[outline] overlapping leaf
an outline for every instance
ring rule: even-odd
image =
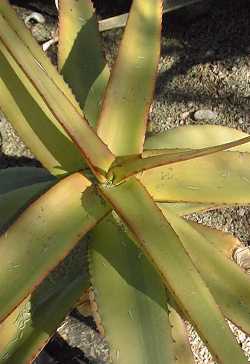
[[[144,150],[147,151],[152,149],[179,148],[199,149],[202,148],[209,147],[234,141],[248,136],[248,134],[238,130],[231,128],[219,125],[189,125],[187,126],[182,126],[168,130],[162,133],[148,137],[145,141]],[[246,152],[250,152],[250,143],[231,148],[235,151]]]
[[[162,14],[162,0],[134,0],[130,12],[129,18],[119,50],[119,52],[104,99],[103,105],[98,124],[98,134],[116,156],[142,153],[147,120],[147,116],[152,98],[160,51],[161,18]]]
[[[170,364],[175,363],[172,337],[168,316],[166,292],[160,278],[145,257],[111,216],[109,216],[95,227],[91,234],[90,255],[90,273],[93,286],[95,300],[93,305],[98,326],[107,338],[111,346],[112,363],[121,364],[131,363],[144,364],[160,364],[165,363]]]
[[[21,216],[16,221],[0,238],[0,253],[1,259],[0,282],[1,280],[0,293],[1,298],[0,307],[0,321],[4,319],[13,310],[15,306],[25,298],[43,279],[70,251],[87,231],[93,227],[110,209],[96,194],[90,182],[84,177],[80,173],[76,173],[59,182],[46,193],[27,208]]]
[[[104,59],[101,48],[95,12],[92,4],[90,0],[69,0],[65,1],[60,1],[59,18],[59,33],[58,56],[58,66],[63,75],[65,80],[71,87],[87,119],[93,127],[96,124],[100,109],[103,94],[109,78],[109,70]]]
[[[47,71],[33,55],[10,26],[2,15],[0,17],[0,48],[3,58],[6,62],[10,60],[15,64],[14,70],[21,69],[22,74],[26,81],[32,84],[51,112],[67,132],[77,145],[81,153],[90,165],[91,170],[97,169],[103,171],[107,170],[115,158],[103,142],[99,139],[91,128],[69,99],[64,94],[62,89],[60,89],[50,76]],[[14,76],[12,71],[12,76]]]
[[[236,343],[213,297],[192,262],[190,258],[179,239],[142,185],[134,178],[130,178],[129,180],[113,188],[102,186],[101,191],[106,198],[114,207],[116,211],[131,230],[135,237],[141,248],[157,269],[167,287],[185,316],[191,321],[217,361],[221,363],[237,362],[238,363],[247,363],[247,360]]]
[[[226,204],[245,204],[250,203],[250,168],[249,170],[250,157],[250,153],[230,152],[221,152],[214,155],[208,156],[170,165],[164,166],[146,171],[139,177],[142,183],[146,186],[150,193],[156,201],[172,201],[189,202],[221,205]]]
[[[195,265],[206,283],[210,289],[216,301],[221,308],[225,316],[233,322],[244,331],[250,334],[250,281],[248,276],[231,260],[225,257],[220,251],[220,239],[217,243],[217,250],[213,244],[209,243],[207,239],[209,238],[201,229],[195,229],[196,225],[192,225],[165,209],[164,213],[181,240],[185,249],[191,257]],[[226,241],[225,236],[221,243],[222,247]],[[210,233],[210,239],[214,241],[215,235],[211,237]],[[220,233],[218,232],[216,237],[220,238]],[[228,240],[228,245],[231,245],[232,241]]]
[[[250,142],[250,136],[239,139],[238,140],[215,146],[193,150],[181,150],[174,152],[170,149],[165,150],[163,149],[160,154],[155,154],[155,155],[144,158],[140,155],[133,158],[127,158],[123,160],[121,159],[117,162],[113,166],[109,173],[110,177],[116,183],[117,183],[137,173],[156,168],[160,166],[167,165],[179,162],[187,161],[223,151],[240,145],[245,144]]]
[[[6,116],[33,153],[50,172],[57,175],[75,171],[81,169],[84,165],[83,159],[67,133],[49,110],[46,104],[35,88],[27,79],[20,68],[5,51],[6,60],[0,52],[1,61],[0,76],[0,107]],[[9,5],[7,0],[0,1],[0,12],[8,22],[13,30],[15,31],[41,66],[46,69],[48,75],[71,101],[80,113],[81,111],[70,90],[49,60],[33,38],[31,34],[17,17],[14,11]],[[17,78],[13,72],[13,69],[16,71]],[[3,48],[0,43],[1,51],[4,51]]]

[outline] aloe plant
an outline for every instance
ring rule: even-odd
[[[197,126],[177,128],[145,139],[147,119],[155,82],[160,51],[162,4],[160,0],[134,0],[116,61],[111,74],[103,58],[99,40],[95,13],[90,0],[68,0],[59,2],[59,29],[58,70],[56,70],[17,17],[6,0],[0,1],[0,103],[1,109],[44,168],[10,168],[0,172],[0,222],[2,233],[0,239],[0,364],[22,364],[31,362],[45,345],[68,312],[75,306],[79,298],[90,287],[91,308],[100,332],[106,336],[111,348],[110,361],[119,364],[129,363],[184,364],[194,363],[183,321],[189,320],[208,347],[217,363],[248,363],[224,319],[226,318],[250,335],[250,293],[249,278],[231,259],[231,253],[240,242],[229,235],[189,221],[184,218],[186,214],[222,206],[250,203],[250,136],[232,129],[216,126]]]

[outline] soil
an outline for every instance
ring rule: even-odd
[[[207,119],[196,121],[193,114],[197,111],[210,110],[214,116],[209,120],[209,124],[218,124],[236,128],[250,133],[250,2],[246,0],[218,0],[213,2],[211,9],[206,15],[195,14],[189,9],[184,9],[180,12],[165,17],[163,25],[162,52],[154,102],[151,111],[148,133],[157,133],[181,125],[208,123]],[[69,316],[59,331],[72,347],[78,347],[81,353],[73,351],[71,359],[78,363],[102,364],[107,363],[107,357],[108,349],[107,344],[97,333],[92,322],[81,322]],[[231,232],[246,244],[250,241],[250,209],[241,207],[219,210],[191,217],[196,220],[223,230]],[[1,169],[8,166],[29,164],[38,165],[31,154],[16,135],[8,122],[3,117],[0,126],[0,132],[2,136],[2,146]],[[51,2],[44,2],[48,7],[44,8],[45,24],[32,24],[31,30],[40,43],[50,39],[56,24],[55,9],[51,11]],[[123,30],[119,30],[102,33],[102,38],[108,62],[112,64],[117,53],[117,48]],[[197,364],[214,363],[210,355],[193,329],[189,326],[190,340]],[[54,363],[63,363],[56,357],[55,352],[66,350],[67,345],[63,343],[59,344],[52,341],[47,347],[47,352],[55,358]],[[233,328],[243,349],[250,358],[250,339],[238,330]],[[19,16],[24,18],[32,11],[18,7]],[[30,1],[26,4],[34,3],[32,9],[39,10],[36,6],[40,1]],[[41,357],[37,363],[42,364]],[[103,13],[108,11],[103,8]],[[191,15],[196,17],[191,20]],[[81,338],[79,342],[79,331]]]

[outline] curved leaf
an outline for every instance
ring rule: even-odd
[[[228,152],[221,152],[214,155],[182,162],[153,169],[145,172],[137,176],[147,188],[155,200],[160,202],[171,201],[189,202],[221,205],[226,204],[246,204],[250,203],[250,168],[249,170],[250,157],[250,153]]]
[[[193,150],[180,150],[174,154],[171,149],[163,150],[158,154],[145,158],[139,155],[133,158],[125,158],[124,161],[121,159],[117,162],[114,165],[109,172],[110,177],[116,184],[132,175],[162,166],[176,163],[194,159],[213,154],[229,149],[235,146],[241,145],[250,142],[250,136],[246,137],[227,143],[215,146]]]
[[[192,227],[193,228],[198,231],[198,233],[202,235],[211,245],[222,253],[224,257],[231,259],[235,250],[236,249],[242,245],[242,244],[239,239],[238,239],[231,234],[212,228],[203,225],[192,221],[188,221],[188,222]]]
[[[59,2],[59,32],[58,55],[58,65],[59,69],[62,73],[65,80],[70,86],[74,93],[87,119],[92,126],[95,126],[99,115],[102,98],[109,78],[109,70],[102,53],[97,24],[97,20],[93,6],[90,0],[68,0]]]
[[[191,225],[183,219],[178,217],[165,209],[164,213],[170,223],[180,238],[184,247],[191,257],[202,277],[210,289],[215,299],[225,316],[233,322],[242,330],[250,334],[250,284],[249,276],[244,273],[233,261],[228,259],[219,251],[220,241],[217,241],[217,250],[213,245],[208,243],[204,230],[202,234]]]
[[[11,167],[13,168],[0,169],[0,195],[5,194],[19,188],[26,187],[35,183],[39,183],[46,182],[53,180],[55,180],[46,170],[41,168],[27,167]]]
[[[57,175],[81,169],[84,165],[83,160],[79,152],[72,142],[69,136],[60,124],[49,110],[42,98],[30,82],[29,83],[22,71],[13,60],[5,53],[6,60],[0,53],[0,60],[1,64],[0,71],[0,103],[1,109],[30,149],[33,153],[51,173]],[[50,61],[21,21],[17,17],[15,11],[12,9],[7,0],[0,1],[0,12],[29,49],[29,50],[42,67],[46,70],[49,76],[72,102],[79,112],[81,111],[69,88]],[[18,77],[15,76],[13,69],[14,69]]]
[[[58,183],[26,209],[16,221],[0,238],[0,254],[1,260],[0,279],[1,283],[0,290],[0,322],[13,310],[15,306],[25,298],[44,278],[70,251],[87,231],[91,229],[110,209],[96,194],[94,189],[89,181],[79,172],[66,178]],[[11,286],[8,282],[12,282]]]
[[[114,161],[114,157],[105,144],[100,140],[74,105],[71,100],[66,97],[63,92],[53,80],[50,76],[48,72],[33,55],[27,47],[9,25],[5,19],[1,14],[0,19],[0,48],[2,55],[6,60],[10,59],[21,69],[23,76],[27,82],[32,84],[43,100],[52,114],[56,117],[57,121],[61,124],[68,134],[78,147],[81,153],[95,174],[95,169],[105,172]]]
[[[52,293],[42,302],[38,302],[34,294],[23,301],[0,325],[1,342],[0,343],[0,364],[25,364],[32,361],[45,345],[58,326],[86,287],[86,277],[83,275],[78,275],[75,279],[65,282],[63,287],[59,284],[59,288]]]
[[[101,187],[101,191],[106,198],[112,205],[134,235],[138,243],[145,254],[152,262],[162,278],[164,283],[180,308],[183,313],[194,326],[210,350],[217,362],[225,364],[230,363],[247,363],[247,360],[234,339],[233,336],[211,294],[194,265],[178,237],[140,182],[134,178],[130,178],[129,180],[112,188],[103,186]]]
[[[190,214],[192,214],[198,212],[202,212],[210,210],[219,208],[221,206],[210,204],[211,205],[207,205],[200,203],[180,203],[171,202],[167,203],[160,203],[158,204],[163,210],[165,206],[165,208],[169,209],[179,216],[184,216]]]
[[[152,136],[148,137],[145,141],[144,148],[146,150],[154,149],[177,148],[185,148],[198,149],[217,145],[226,143],[243,138],[249,135],[239,130],[219,125],[189,125],[187,126],[182,126],[168,130],[162,133]],[[250,152],[250,143],[234,147],[231,149],[235,151],[246,152]]]
[[[118,57],[112,73],[104,99],[102,109],[98,123],[98,134],[114,154],[118,156],[141,153],[143,148],[148,113],[152,97],[159,58],[160,50],[161,21],[162,11],[162,0],[134,0],[130,12],[129,18],[119,50]]]
[[[168,317],[166,290],[160,278],[145,257],[111,216],[109,216],[95,227],[91,233],[91,240],[89,256],[90,260],[90,271],[91,279],[94,289],[94,301],[92,302],[98,326],[107,338],[111,346],[111,355],[112,363],[117,364],[133,363],[140,364],[160,364],[164,363],[174,364],[173,345]]]
[[[174,308],[170,305],[168,305],[169,311],[169,319],[172,329],[172,335],[174,342],[174,346],[175,364],[195,364],[194,359],[189,342],[188,336],[185,325],[184,321]]]

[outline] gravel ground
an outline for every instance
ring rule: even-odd
[[[207,16],[199,17],[192,23],[184,23],[180,21],[180,17],[172,16],[165,20],[163,28],[162,52],[157,83],[155,100],[152,107],[148,132],[155,133],[181,125],[210,123],[223,125],[236,128],[250,133],[250,0],[233,1],[235,0],[214,1],[214,6]],[[76,346],[83,350],[89,358],[91,364],[102,364],[107,363],[108,349],[106,342],[91,328],[78,322],[73,318],[68,318],[59,331],[69,342],[72,346]],[[233,209],[224,209],[193,216],[195,220],[225,231],[229,231],[242,240],[245,245],[250,241],[250,209],[241,207]],[[22,156],[26,157],[25,161],[30,161],[31,154],[15,134],[7,121],[3,117],[0,126],[0,131],[2,138],[2,169],[8,164],[23,161]],[[191,326],[187,324],[191,344],[197,364],[214,363],[210,355]],[[103,41],[108,62],[112,64],[122,32],[118,30],[103,34]],[[50,38],[54,28],[53,19],[46,15],[45,34],[41,25],[34,25],[32,30],[41,42]],[[250,338],[231,325],[232,329],[250,361]],[[20,11],[20,15],[27,16],[29,12]]]

